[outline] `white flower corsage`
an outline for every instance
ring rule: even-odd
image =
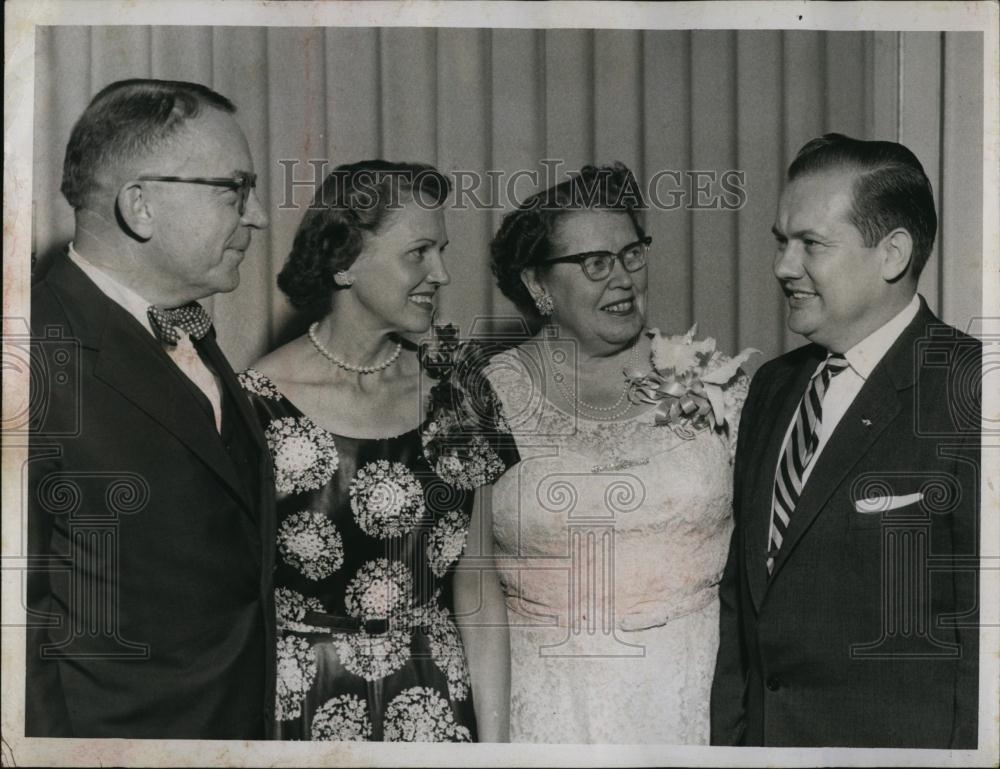
[[[655,327],[646,332],[652,338],[651,350],[652,372],[645,373],[638,369],[625,369],[632,402],[657,404],[654,414],[656,424],[670,426],[680,437],[693,438],[697,432],[707,429],[722,432],[731,432],[738,408],[725,394],[744,373],[739,367],[760,350],[748,348],[732,358],[717,350],[715,338],[695,339],[696,323],[685,335],[664,337]]]

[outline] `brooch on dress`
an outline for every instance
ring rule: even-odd
[[[457,488],[469,490],[491,483],[507,468],[494,448],[497,436],[509,432],[499,401],[487,383],[482,368],[489,351],[470,340],[460,340],[456,325],[434,326],[432,340],[420,346],[421,363],[430,376],[437,380],[430,392],[427,421],[421,436],[426,459],[441,479]]]
[[[603,465],[596,465],[591,468],[591,472],[597,474],[597,473],[614,472],[648,464],[650,460],[649,457],[636,459],[624,459],[614,463]]]

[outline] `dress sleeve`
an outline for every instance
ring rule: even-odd
[[[253,409],[262,429],[266,429],[272,419],[283,415],[281,405],[283,396],[274,384],[267,376],[252,368],[249,368],[237,374],[238,381]]]
[[[471,343],[465,343],[451,354],[452,365],[440,368],[438,381],[432,389],[430,411],[422,436],[425,456],[438,475],[453,486],[469,490],[492,484],[520,459],[501,401],[486,375],[482,365],[482,353]]]
[[[489,379],[484,373],[480,372],[481,381],[478,389],[482,394],[483,401],[482,406],[483,419],[482,424],[482,433],[491,449],[498,457],[503,464],[503,470],[498,473],[491,483],[497,478],[520,461],[514,437],[504,409],[503,402],[493,387]]]
[[[741,414],[748,395],[751,377],[741,370],[730,386],[725,391],[724,398],[728,429],[727,437],[730,453],[730,462],[734,461],[737,446]]]

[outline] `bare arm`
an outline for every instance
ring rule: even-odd
[[[466,549],[458,563],[455,579],[455,611],[469,665],[480,742],[509,742],[510,646],[506,607],[498,575],[493,563],[492,517],[478,494],[473,510]]]

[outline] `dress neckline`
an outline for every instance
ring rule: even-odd
[[[335,438],[354,441],[387,441],[400,439],[421,431],[423,423],[402,432],[388,435],[368,436],[351,435],[329,429],[321,425],[312,417],[306,413],[299,407],[282,391],[276,385],[269,377],[258,370],[251,367],[246,369],[246,373],[252,372],[266,383],[287,406],[301,417],[310,421],[318,429]]]
[[[624,425],[640,420],[650,414],[656,407],[652,406],[648,409],[637,413],[632,416],[622,418],[610,419],[597,418],[589,416],[580,411],[572,412],[568,411],[551,400],[547,394],[543,394],[542,398],[545,404],[562,415],[570,418],[584,421],[591,424]]]
[[[540,393],[543,404],[561,415],[571,419],[581,420],[594,425],[623,425],[632,423],[649,416],[657,408],[653,406],[632,416],[619,419],[605,419],[591,417],[580,411],[570,412],[557,404],[549,397],[547,390]],[[524,366],[522,354],[517,346],[508,351],[520,360]],[[550,369],[547,361],[540,361],[541,365],[546,372]]]

